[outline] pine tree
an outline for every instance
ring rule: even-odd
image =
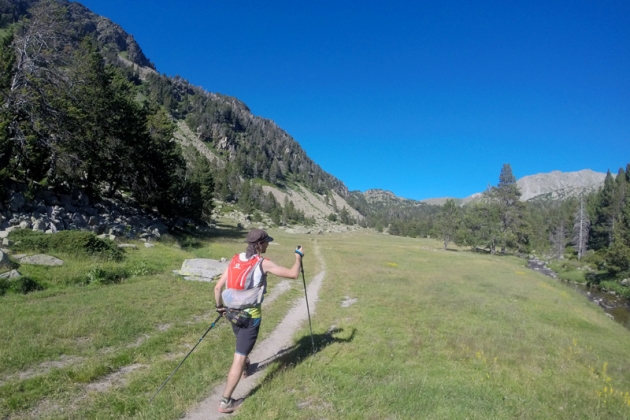
[[[497,245],[501,235],[501,216],[499,206],[494,203],[482,201],[469,206],[465,214],[463,224],[465,228],[464,232],[459,232],[457,236],[460,244],[470,246],[476,249],[479,248],[489,249],[491,254],[495,254]]]
[[[490,202],[498,205],[498,211],[500,216],[499,243],[501,247],[501,252],[503,255],[508,247],[518,247],[523,240],[523,225],[524,205],[519,201],[521,193],[516,183],[516,179],[509,164],[504,164],[501,171],[497,187],[492,187],[487,196]]]
[[[598,192],[595,202],[594,216],[592,219],[592,227],[589,240],[589,248],[596,250],[602,249],[611,245],[613,241],[614,215],[615,198],[617,191],[617,185],[609,170],[605,179],[603,188]]]
[[[448,199],[444,204],[438,217],[437,223],[435,227],[437,231],[436,234],[443,240],[444,250],[446,250],[449,242],[453,241],[456,233],[459,227],[460,217],[460,211],[453,199]]]
[[[6,105],[10,94],[11,81],[15,71],[16,56],[12,47],[13,39],[13,34],[11,33],[0,40],[0,104]],[[13,143],[10,138],[9,129],[9,125],[12,118],[10,112],[4,105],[0,111],[0,185],[2,184],[2,180],[9,175],[12,170],[9,166],[13,153]]]

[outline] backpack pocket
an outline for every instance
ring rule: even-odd
[[[234,309],[243,309],[253,307],[261,303],[264,291],[264,287],[259,287],[245,290],[231,289],[225,289],[222,293],[222,298],[226,307]]]

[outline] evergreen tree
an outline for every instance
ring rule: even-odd
[[[453,199],[448,199],[444,204],[438,217],[435,228],[437,236],[443,240],[444,250],[446,250],[449,242],[453,241],[459,228],[460,218],[460,211]]]
[[[10,94],[11,81],[15,71],[16,56],[12,47],[13,39],[13,34],[10,33],[0,40],[0,104],[6,105]],[[13,153],[13,143],[11,140],[9,132],[9,125],[12,118],[9,110],[4,105],[0,110],[0,186],[4,178],[8,177],[11,172],[10,163]]]
[[[215,185],[210,164],[207,158],[195,151],[190,177],[191,180],[199,185],[200,195],[202,202],[202,209],[203,215],[209,219],[214,206],[213,201]]]
[[[489,249],[491,254],[496,254],[496,247],[500,244],[501,234],[502,220],[499,206],[494,203],[482,201],[471,205],[467,210],[465,215],[463,224],[466,231],[460,231],[457,236],[460,245],[465,245],[470,246],[476,249],[479,248]]]
[[[516,179],[509,164],[504,164],[501,171],[498,186],[491,189],[490,198],[493,202],[497,204],[500,215],[500,237],[501,253],[504,254],[507,247],[517,247],[519,242],[520,230],[522,226],[523,213],[524,205],[519,201],[521,193],[516,183]]]
[[[613,240],[613,233],[615,213],[615,206],[617,189],[617,185],[609,170],[605,179],[603,188],[598,192],[595,202],[594,216],[592,218],[592,227],[589,239],[589,248],[596,250],[602,249],[611,245]]]

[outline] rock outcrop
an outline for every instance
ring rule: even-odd
[[[51,234],[65,230],[78,230],[91,231],[98,235],[105,235],[112,239],[116,237],[134,238],[149,241],[159,238],[170,231],[166,223],[184,225],[189,221],[166,221],[158,215],[118,199],[102,199],[94,202],[82,191],[76,190],[69,194],[56,194],[44,188],[35,194],[33,198],[27,198],[25,185],[13,182],[5,187],[5,200],[0,202],[0,240],[4,245],[10,231],[17,228],[30,229]],[[200,231],[203,226],[196,226]]]

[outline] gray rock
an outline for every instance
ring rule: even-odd
[[[0,273],[0,278],[5,279],[13,279],[21,276],[21,273],[20,273],[15,269],[8,272],[1,274]]]
[[[5,247],[10,247],[15,243],[7,238],[3,238],[5,239],[2,239],[2,246]]]
[[[118,247],[121,248],[138,249],[136,245],[134,244],[128,244],[124,243],[122,244],[118,244]]]
[[[162,235],[168,233],[168,227],[163,224],[158,222],[158,223],[153,224],[148,228],[150,232],[157,236],[158,235]]]
[[[4,239],[8,237],[10,232],[6,231],[0,231],[0,239]]]
[[[154,244],[147,242],[144,243],[145,248],[151,248],[155,246]]]
[[[44,254],[39,254],[37,255],[20,258],[20,264],[40,265],[45,266],[59,266],[63,265],[63,261],[55,257]]]
[[[71,223],[75,225],[79,229],[87,227],[87,223],[84,216],[82,214],[78,213],[74,213],[71,219]]]
[[[228,261],[222,262],[211,259],[188,259],[183,262],[181,270],[177,273],[183,276],[190,276],[201,277],[207,279],[211,279],[216,276],[222,274],[228,264]]]
[[[33,231],[42,231],[42,232],[46,230],[46,224],[42,219],[38,219],[33,223],[32,227]]]
[[[31,227],[31,222],[29,221],[24,220],[19,223],[19,228],[24,229],[30,229]]]
[[[1,251],[0,252],[0,267],[10,267],[11,263],[9,259],[8,254]]]

